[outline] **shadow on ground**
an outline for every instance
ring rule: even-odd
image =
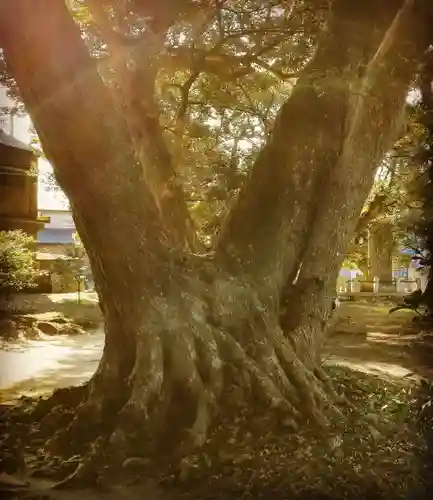
[[[74,337],[49,337],[32,341],[21,341],[5,343],[0,347],[0,403],[12,401],[21,396],[36,396],[50,394],[54,389],[79,385],[89,380],[95,371],[101,358],[104,339],[104,332],[100,331]]]
[[[417,342],[421,336],[419,330],[412,324],[413,314],[404,311],[389,315],[390,306],[364,303],[343,303],[339,309],[337,322],[334,331],[328,338],[325,351],[326,363],[330,365],[338,365],[372,374],[394,378],[416,378],[420,376],[433,379],[433,364],[429,360],[429,353],[433,353],[425,339],[422,350],[416,350]],[[0,346],[0,402],[10,401],[22,395],[48,395],[55,389],[81,384],[87,381],[97,368],[103,347],[104,336],[102,326],[97,332],[75,337],[48,337],[44,340],[9,342]],[[23,296],[22,301],[30,300],[30,305],[37,314],[49,314],[41,312],[48,306],[51,311],[74,310],[76,314],[84,314],[82,311],[93,310],[95,314],[100,314],[96,294],[85,294],[83,304],[78,305],[75,300],[75,293],[74,294],[48,295],[27,298]],[[424,356],[421,360],[419,353]]]
[[[102,323],[103,319],[99,306],[97,292],[82,292],[79,300],[77,293],[51,294],[18,294],[13,297],[12,302],[14,309],[29,314],[37,315],[55,312],[65,316],[78,323],[85,321],[97,324]]]
[[[389,315],[391,306],[365,303],[343,303],[339,310],[338,317],[333,333],[328,337],[325,350],[326,363],[344,366],[369,373],[393,377],[417,378],[422,377],[433,379],[433,371],[432,366],[426,353],[433,353],[433,345],[427,336],[423,335],[418,326],[412,322],[416,314],[408,311],[400,311]],[[418,347],[422,341],[422,351]]]

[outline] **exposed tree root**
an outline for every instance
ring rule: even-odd
[[[110,398],[110,370],[103,362],[89,389],[89,395],[65,433],[57,438],[61,444],[75,439],[81,428],[87,428],[87,438],[90,442],[83,459],[74,474],[58,485],[58,487],[82,486],[90,482],[97,482],[98,470],[108,465],[117,471],[129,457],[162,457],[177,461],[205,445],[214,430],[216,422],[227,417],[239,415],[248,408],[257,414],[274,414],[278,424],[295,429],[308,422],[316,428],[326,426],[330,419],[344,420],[343,416],[336,405],[336,396],[328,379],[319,365],[312,371],[304,365],[279,327],[277,315],[263,312],[257,313],[257,303],[250,304],[240,319],[227,314],[227,309],[214,311],[210,321],[206,302],[191,296],[183,296],[183,304],[170,305],[168,301],[155,303],[142,327],[136,330],[136,352],[134,364],[120,394]]]
[[[111,434],[107,433],[95,440],[75,473],[59,486],[65,487],[82,485],[95,478],[95,472],[108,454],[116,458],[117,466],[129,457],[157,453],[158,442],[163,447],[165,431],[171,436],[178,447],[174,456],[178,458],[205,444],[220,404],[224,413],[224,397],[230,398],[226,391],[236,395],[239,408],[250,401],[265,412],[276,411],[281,423],[295,429],[305,417],[316,424],[325,425],[327,421],[326,410],[333,409],[334,413],[338,412],[329,401],[326,388],[322,388],[313,374],[303,372],[302,366],[292,361],[286,349],[281,349],[273,361],[266,361],[263,367],[257,360],[249,358],[233,338],[220,332],[216,335],[218,348],[223,360],[216,358],[208,366],[207,376],[201,375],[193,356],[187,356],[187,349],[184,356],[185,369],[161,377],[161,371],[155,370],[152,376],[150,369],[145,377],[143,371],[135,370],[133,386],[130,398],[114,420],[117,424]],[[224,364],[229,366],[230,379],[233,384],[231,390],[221,384]],[[175,395],[175,391],[183,384],[185,409]],[[176,420],[181,427],[176,427],[174,433],[164,429],[163,422],[170,426],[176,425]],[[178,358],[181,347],[179,343],[171,353],[174,358]],[[84,413],[74,420],[74,425],[79,425]],[[233,399],[229,399],[230,411],[234,411]],[[273,372],[268,372],[270,363],[274,364]],[[176,419],[175,409],[182,414]],[[136,432],[138,425],[141,432]],[[152,443],[145,443],[147,438]]]

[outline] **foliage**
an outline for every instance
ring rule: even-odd
[[[416,90],[413,94],[408,110],[408,119],[405,133],[396,145],[393,158],[396,166],[389,173],[393,180],[389,186],[393,209],[389,212],[394,217],[397,236],[405,247],[414,251],[412,258],[424,272],[429,272],[433,263],[433,177],[432,173],[433,163],[432,159],[433,127],[432,115],[433,109],[433,93],[432,89],[433,75],[433,57],[431,48],[425,55],[421,71],[416,82]],[[408,308],[419,312],[419,306],[423,303],[432,313],[433,309],[432,281],[430,277],[426,292],[417,298],[421,301],[418,305],[402,305],[401,308]]]
[[[424,170],[416,159],[419,149],[419,145],[425,135],[424,129],[419,120],[420,114],[419,103],[413,96],[418,94],[413,87],[410,92],[411,97],[406,104],[406,116],[405,125],[398,139],[377,170],[373,187],[366,201],[357,227],[355,239],[350,246],[347,258],[355,262],[361,267],[366,265],[368,251],[366,242],[368,238],[368,230],[370,226],[383,220],[391,222],[393,231],[394,253],[396,263],[398,267],[408,267],[410,260],[407,256],[398,252],[398,248],[413,249],[419,247],[419,239],[417,235],[417,228],[422,218],[422,192],[424,188],[426,179]]]
[[[73,234],[73,238],[74,242],[72,246],[68,248],[65,253],[65,258],[56,260],[54,270],[58,273],[63,275],[67,274],[71,274],[76,281],[80,282],[90,274],[90,267],[86,252],[77,232]]]
[[[165,12],[159,9],[157,14],[143,2],[106,2],[107,12],[111,10],[110,25],[122,37],[135,42],[126,57],[138,65],[148,57],[147,28],[167,22],[165,49],[152,63],[156,68],[154,99],[159,112],[159,119],[165,140],[176,161],[176,170],[182,181],[188,206],[201,238],[205,244],[210,244],[218,230],[227,207],[240,188],[258,152],[263,145],[281,104],[290,94],[299,73],[314,52],[317,37],[327,9],[327,2],[317,1],[312,2],[296,1],[289,9],[284,1],[259,2],[255,0],[225,0],[221,2],[192,2],[185,0],[179,3],[164,0]],[[121,85],[114,58],[110,56],[104,37],[104,29],[94,18],[97,11],[93,2],[70,0],[68,5],[83,33],[84,38],[91,52],[99,62],[100,72],[116,93]],[[0,69],[0,82],[7,86],[12,97],[19,102],[19,91],[5,68]],[[143,23],[143,15],[148,9],[147,21]]]
[[[389,314],[399,311],[405,310],[414,312],[418,315],[411,320],[415,323],[420,323],[426,326],[430,329],[431,327],[433,316],[425,293],[421,290],[416,290],[409,295],[404,297],[402,301],[395,307],[394,307],[389,310]]]
[[[34,256],[35,244],[35,240],[20,230],[14,231],[0,231],[0,274],[1,278],[0,287],[0,291],[13,290],[17,291],[34,285],[37,272]]]
[[[289,9],[283,0],[260,2],[253,0],[226,0],[215,2],[182,0],[179,4],[164,0],[165,13],[155,11],[144,2],[104,2],[110,26],[124,43],[132,46],[125,57],[139,66],[147,56],[146,36],[148,28],[167,26],[164,51],[151,63],[156,66],[155,91],[152,97],[156,103],[165,140],[176,161],[176,170],[185,189],[187,203],[202,240],[206,245],[211,245],[228,205],[241,187],[272,126],[278,110],[290,94],[299,74],[314,52],[318,36],[329,4],[318,0],[311,2],[296,0]],[[118,71],[105,42],[108,28],[97,21],[98,10],[93,1],[70,0],[68,6],[81,27],[85,41],[94,57],[100,61],[99,70],[117,94],[119,88]],[[382,214],[401,210],[395,206],[395,200],[402,200],[400,185],[404,176],[391,156],[384,162],[366,207],[373,198],[386,192],[388,200]],[[366,246],[355,245],[348,255],[348,259],[363,266],[366,260]],[[1,79],[16,99],[19,95],[15,85],[4,68]]]
[[[424,304],[423,295],[421,290],[417,290],[409,295],[403,298],[402,303],[395,307],[389,310],[389,314],[402,310],[411,310],[422,316],[420,309]]]
[[[421,132],[418,140],[414,159],[423,175],[424,180],[421,191],[422,197],[422,214],[421,219],[418,225],[418,234],[422,241],[422,246],[420,252],[422,259],[422,264],[429,269],[429,280],[424,294],[426,303],[433,316],[433,49],[426,54],[420,77],[420,97],[418,115],[418,122]]]
[[[82,269],[82,272],[89,272],[88,263],[86,252],[83,244],[77,232],[73,233],[73,240],[74,242],[72,247],[68,249],[67,254],[71,258],[76,260],[76,262],[80,264],[80,268]]]

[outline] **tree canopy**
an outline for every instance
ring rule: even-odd
[[[20,290],[33,286],[37,273],[34,257],[35,243],[34,238],[28,236],[22,231],[18,230],[16,231],[0,231],[0,293],[10,292],[12,290]]]

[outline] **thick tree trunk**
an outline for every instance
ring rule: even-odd
[[[307,326],[316,298],[300,308],[302,321],[296,325],[298,334],[288,338],[280,327],[279,296],[288,276],[302,263],[300,281],[312,281],[323,292],[336,276],[346,240],[353,231],[374,168],[387,146],[389,126],[398,115],[414,62],[415,20],[410,12],[394,26],[368,67],[362,86],[354,75],[359,49],[342,54],[336,50],[335,32],[329,35],[332,42],[319,50],[313,66],[321,77],[336,66],[338,75],[348,73],[348,83],[331,91],[310,71],[282,110],[273,133],[227,221],[217,245],[216,257],[197,257],[184,252],[170,226],[165,224],[158,203],[138,161],[127,123],[116,108],[80,38],[80,34],[62,3],[49,0],[3,0],[0,4],[0,44],[59,181],[71,201],[77,227],[88,252],[106,322],[106,341],[102,361],[90,385],[88,397],[73,423],[70,433],[85,420],[90,436],[102,432],[119,457],[134,454],[137,444],[143,452],[153,453],[162,440],[172,445],[202,445],[218,411],[250,404],[258,411],[272,409],[285,423],[294,426],[309,419],[324,424],[327,410],[337,412],[328,399],[327,386],[322,384],[317,358],[301,351],[293,338],[301,337],[298,330]],[[311,210],[318,187],[317,173],[325,174],[328,191],[319,214]],[[335,0],[337,23],[346,35],[349,29],[344,23],[354,2]],[[395,63],[395,71],[388,89],[383,84]],[[81,471],[92,468],[93,453]]]
[[[266,296],[257,285],[219,270],[212,261],[183,255],[169,230],[163,226],[157,205],[137,165],[132,140],[80,38],[78,29],[61,3],[47,5],[46,0],[16,0],[0,4],[1,41],[9,68],[16,80],[45,150],[54,167],[58,179],[70,200],[78,229],[89,255],[106,323],[106,342],[101,363],[90,385],[87,402],[78,414],[76,423],[85,415],[89,433],[93,422],[104,424],[104,431],[120,454],[122,447],[127,455],[130,448],[120,446],[121,436],[138,429],[147,437],[161,434],[160,422],[176,419],[173,429],[189,428],[192,441],[198,445],[205,440],[210,422],[224,394],[237,390],[243,396],[238,401],[251,401],[274,409],[288,424],[308,418],[323,422],[322,408],[328,404],[326,395],[313,375],[299,360],[279,327],[276,304],[261,300]],[[185,421],[179,421],[178,402],[183,404]],[[178,444],[182,436],[176,435],[170,441]]]
[[[95,63],[90,57],[81,39],[79,31],[62,2],[31,1],[23,0],[16,2],[1,2],[0,7],[0,43],[5,53],[9,69],[18,83],[22,97],[31,116],[45,152],[53,165],[56,177],[70,200],[77,228],[88,253],[104,313],[107,319],[106,356],[102,365],[109,367],[115,381],[118,372],[123,375],[123,367],[134,354],[134,342],[127,327],[132,310],[144,308],[146,296],[140,296],[141,306],[137,302],[136,290],[138,286],[162,287],[168,272],[168,245],[175,241],[167,228],[162,226],[160,215],[152,194],[144,182],[127,126],[98,74]],[[117,294],[118,286],[124,287],[125,282],[131,285],[120,298]]]
[[[349,225],[358,217],[372,181],[372,171],[380,162],[385,151],[380,143],[361,145],[370,150],[359,173],[351,167],[352,159],[347,156],[358,153],[348,150],[347,139],[355,106],[361,107],[367,100],[359,102],[356,97],[365,84],[367,68],[401,5],[400,1],[385,3],[374,1],[358,3],[336,0],[333,4],[326,30],[319,42],[318,51],[299,79],[291,97],[283,106],[267,145],[253,168],[249,182],[239,196],[222,229],[217,245],[217,255],[261,282],[267,281],[270,285],[267,293],[282,305],[281,326],[294,343],[301,358],[315,366],[319,362],[322,334],[330,313],[331,297],[335,292],[339,264],[334,265],[333,260],[341,263],[345,245],[352,232]],[[394,136],[393,121],[381,120],[379,137]],[[396,60],[387,53],[380,60],[387,59],[388,70]],[[409,83],[405,80],[400,82],[399,93],[403,95]],[[333,228],[340,232],[337,237],[326,235],[327,228]],[[348,209],[344,216],[340,217],[339,209],[344,206]],[[365,130],[359,130],[366,140],[370,137]],[[345,164],[340,160],[345,146]],[[385,105],[379,112],[386,113]],[[402,112],[396,104],[397,113]],[[370,77],[375,68],[370,68]],[[296,276],[297,284],[292,286]]]

